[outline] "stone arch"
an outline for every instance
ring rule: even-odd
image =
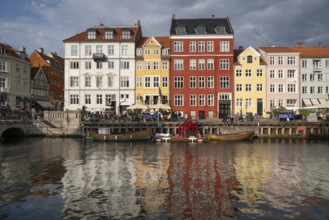
[[[20,128],[16,127],[11,127],[13,128],[9,128],[3,131],[1,135],[1,138],[7,138],[20,137],[24,137],[25,135],[24,131]]]

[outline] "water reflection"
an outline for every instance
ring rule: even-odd
[[[293,218],[304,219],[325,219],[329,217],[329,153],[327,141],[311,140],[256,140],[249,142],[170,143],[129,143],[83,142],[79,139],[61,139],[33,138],[17,144],[0,144],[0,159],[1,165],[0,188],[1,192],[0,203],[0,218],[17,219],[68,219],[77,218],[96,219],[100,218],[115,219],[228,219],[254,218],[275,219]]]

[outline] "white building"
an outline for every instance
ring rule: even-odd
[[[86,108],[87,111],[102,111],[106,109],[112,109],[119,113],[126,107],[134,103],[135,89],[135,47],[142,34],[140,22],[139,21],[134,26],[105,26],[102,24],[96,27],[90,28],[83,32],[64,40],[65,50],[65,69],[64,110],[74,110]]]
[[[0,43],[0,108],[1,116],[5,116],[11,110],[15,110],[29,108],[30,88],[30,72],[31,64],[26,54],[25,48],[17,50],[8,45],[4,43]]]

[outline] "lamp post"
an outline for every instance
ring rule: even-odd
[[[243,98],[240,98],[240,107],[241,105],[240,114],[240,120],[243,121],[242,109],[243,103]]]

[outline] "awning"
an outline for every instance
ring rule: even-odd
[[[311,99],[303,99],[303,102],[305,106],[312,106],[312,104],[310,100]]]
[[[35,101],[43,108],[54,108],[54,105],[49,102],[45,101]]]
[[[318,100],[319,99],[311,99],[312,104],[315,105],[319,105],[320,104]]]
[[[326,99],[320,98],[322,99],[318,99],[321,105],[323,105],[327,104],[327,103]]]

